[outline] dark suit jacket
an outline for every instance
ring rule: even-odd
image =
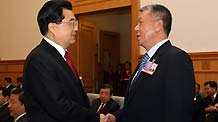
[[[29,122],[26,114],[24,115],[17,120],[16,122]]]
[[[157,68],[153,75],[148,74],[144,72],[141,72],[132,85],[129,83],[126,96],[125,98],[124,107],[121,112],[115,114],[119,122],[121,117],[123,117],[123,121],[128,122],[187,122],[191,122],[192,118],[192,114],[193,100],[195,92],[195,81],[192,62],[188,54],[181,50],[171,45],[170,41],[165,42],[156,52],[150,60],[156,59],[155,63],[158,64]],[[138,66],[133,74],[134,75],[137,70],[139,66]],[[132,79],[131,77],[130,83]]]
[[[193,111],[192,121],[193,120],[192,122],[202,122],[203,118],[203,112],[204,114],[203,110],[203,106],[202,97],[199,95],[197,95],[195,100],[193,102],[193,108],[194,106]]]
[[[0,122],[13,122],[13,117],[10,116],[9,107],[8,109],[8,104],[8,103],[1,106],[0,107]]]
[[[16,85],[12,84],[10,84],[6,89],[9,93],[10,94],[13,88],[16,88]]]
[[[207,112],[204,111],[205,116],[204,114],[205,119],[204,117],[205,121],[206,122],[217,122],[218,120],[218,112],[217,111]],[[214,105],[218,103],[218,94],[217,94],[215,99],[214,102],[212,101],[211,96],[207,96],[207,97],[203,99],[203,110],[207,107],[211,106],[209,105]],[[207,117],[206,115],[207,113]]]
[[[102,110],[102,113],[106,115],[108,113],[113,113],[119,110],[120,108],[119,104],[115,101],[113,99],[109,99],[111,100],[106,104]],[[92,111],[97,112],[98,109],[101,104],[101,102],[99,98],[98,99],[94,99],[92,102],[92,106],[91,107]]]
[[[218,92],[216,96],[216,97],[213,103],[213,100],[212,102],[211,96],[207,96],[207,97],[203,99],[203,109],[205,109],[205,108],[210,106],[211,105],[216,105],[214,104],[218,103]]]
[[[26,98],[25,105],[28,118],[30,122],[88,122],[86,121],[93,122],[99,122],[99,115],[96,113],[88,111],[90,107],[89,100],[82,84],[81,81],[76,79],[68,64],[57,50],[47,42],[43,39],[41,43],[34,49],[32,51],[28,56],[25,63],[24,70],[23,83],[24,93]]]

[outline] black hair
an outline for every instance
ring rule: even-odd
[[[5,77],[4,80],[8,83],[12,83],[12,79],[9,77]]]
[[[158,4],[154,4],[152,5],[148,5],[143,7],[138,11],[143,12],[145,10],[149,10],[154,17],[160,20],[162,20],[163,24],[164,30],[167,36],[169,36],[170,30],[171,32],[172,20],[172,16],[170,11],[169,10],[169,9],[162,5]]]
[[[63,9],[65,9],[72,10],[72,6],[71,2],[67,1],[62,1],[64,0],[60,1],[54,0],[55,1],[50,1],[46,2],[40,10],[37,17],[37,21],[40,29],[41,34],[44,36],[47,34],[48,30],[48,24],[51,23],[58,23],[60,22],[65,18],[63,14]]]
[[[23,83],[22,82],[23,78],[21,77],[17,77],[17,82]]]
[[[105,89],[109,88],[110,90],[110,95],[114,94],[113,93],[113,89],[111,85],[107,84],[103,84],[103,87],[102,85],[101,89]]]
[[[20,88],[14,88],[13,90],[12,88],[11,94],[19,95],[19,97],[18,98],[22,105],[23,103],[24,105],[24,91]]]

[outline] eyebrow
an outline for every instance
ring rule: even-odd
[[[72,18],[68,21],[72,21],[77,20],[75,17],[73,18]]]

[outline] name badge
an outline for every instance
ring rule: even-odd
[[[159,64],[154,63],[155,60],[151,61],[153,62],[149,61],[148,61],[142,69],[142,71],[151,75],[153,75],[153,74],[155,71],[158,65]]]

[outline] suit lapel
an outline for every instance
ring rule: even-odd
[[[131,86],[132,79],[136,72],[139,67],[139,63],[134,73],[131,77],[130,82],[129,80],[127,91],[128,89],[127,94],[127,96],[125,98],[125,104],[124,102],[125,106],[126,106],[134,95],[136,90],[137,90],[137,88],[141,83],[142,82],[146,82],[146,81],[150,76],[150,74],[144,74],[146,73],[141,74],[143,73],[139,74],[139,75],[132,85]],[[166,42],[158,48],[154,55],[151,57],[149,61],[152,61],[153,59],[157,60],[154,62],[158,64],[159,60],[161,57],[162,56],[166,53],[169,48],[170,47],[172,46],[170,42],[171,41],[168,41]],[[156,70],[155,72],[157,72]]]
[[[109,110],[111,105],[112,99],[109,99],[111,100],[107,103],[106,104],[103,108],[102,112],[104,113],[108,113],[109,111],[107,110]]]
[[[62,65],[67,72],[68,73],[72,76],[74,77],[72,77],[75,81],[76,79],[73,74],[70,68],[67,63],[61,55],[56,49],[57,48],[55,48],[46,41],[47,40],[42,39],[42,42],[39,44],[47,49],[45,50],[48,50],[50,54],[51,54],[53,58],[57,58],[54,60],[57,60],[59,64],[60,63]]]

